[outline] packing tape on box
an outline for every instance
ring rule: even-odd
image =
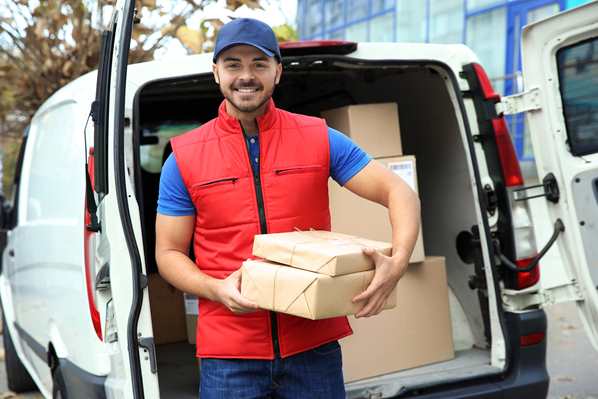
[[[352,245],[357,245],[364,249],[371,248],[377,251],[378,249],[365,244],[362,239],[355,237],[347,237],[346,235],[342,235],[342,237],[334,238],[329,237],[335,235],[335,233],[326,231],[327,232],[310,229],[309,234],[306,238],[309,238],[309,241],[302,242],[294,244],[291,252],[291,256],[289,261],[289,265],[293,265],[293,259],[299,246],[312,244],[321,245],[323,242],[316,240],[314,242],[314,238],[320,236],[322,241],[323,240],[330,243],[335,246]],[[333,259],[338,255],[332,255],[321,264],[317,270],[318,272],[323,268]],[[299,233],[307,233],[308,231],[301,230],[295,227],[295,231]]]

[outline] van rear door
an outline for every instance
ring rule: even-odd
[[[97,86],[98,93],[94,104],[96,115],[96,128],[94,140],[94,189],[97,200],[97,241],[101,243],[97,247],[96,254],[109,268],[96,276],[96,283],[108,288],[111,293],[110,308],[105,312],[107,343],[113,345],[113,361],[121,364],[114,369],[122,371],[122,375],[110,375],[105,387],[110,397],[143,398],[158,398],[159,394],[156,360],[145,271],[140,252],[141,242],[141,225],[133,188],[125,167],[124,153],[125,111],[127,68],[132,29],[135,15],[135,0],[117,0],[105,39]],[[114,340],[110,343],[109,336]]]
[[[551,224],[562,222],[565,230],[558,235],[557,242],[562,262],[550,267],[542,268],[540,303],[546,305],[567,300],[575,300],[593,346],[598,350],[598,108],[598,1],[557,15],[526,27],[522,39],[524,87],[526,91],[519,96],[519,106],[526,114],[540,179],[545,181],[545,191],[550,191],[546,201]]]

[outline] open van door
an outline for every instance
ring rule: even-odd
[[[524,92],[506,99],[502,105],[508,113],[525,112],[540,179],[543,183],[550,223],[555,225],[555,236],[562,263],[541,268],[541,289],[533,295],[534,299],[520,297],[519,308],[524,308],[524,302],[546,306],[557,302],[576,301],[585,327],[593,346],[598,350],[598,104],[598,2],[592,2],[525,27],[522,38]]]
[[[140,219],[134,215],[138,212],[133,188],[126,172],[124,148],[125,114],[125,102],[128,58],[135,13],[135,0],[117,0],[108,28],[102,33],[102,44],[96,89],[96,97],[91,110],[94,121],[93,151],[89,152],[89,174],[87,191],[87,210],[90,214],[87,228],[94,236],[95,244],[91,244],[96,269],[92,279],[97,294],[103,327],[104,341],[108,346],[113,367],[105,385],[109,397],[144,398],[159,398],[156,358],[147,291],[147,281],[140,251]]]

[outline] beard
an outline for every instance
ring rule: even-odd
[[[262,85],[252,84],[246,84],[235,87],[231,87],[226,90],[220,87],[221,92],[227,101],[236,109],[240,112],[247,113],[252,113],[256,111],[269,101],[273,94],[274,88],[274,83],[268,91],[264,91],[264,87]],[[257,86],[258,90],[253,96],[254,98],[248,101],[244,101],[238,98],[238,92],[234,89],[245,88],[252,88]]]

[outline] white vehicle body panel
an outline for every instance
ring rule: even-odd
[[[125,174],[127,202],[137,248],[145,272],[140,210],[136,201],[132,175],[123,170],[116,171],[113,151],[115,147],[114,112],[117,93],[116,81],[121,23],[117,27],[110,95],[110,109],[108,173],[109,193],[99,204],[98,214],[103,227],[95,240],[103,257],[100,263],[109,262],[111,295],[98,293],[98,308],[103,324],[108,317],[106,311],[114,312],[115,329],[120,333],[118,341],[106,343],[99,341],[94,331],[86,301],[83,265],[83,209],[84,201],[83,132],[85,121],[95,91],[96,73],[87,74],[61,89],[46,102],[37,113],[34,122],[59,104],[75,100],[77,108],[73,120],[79,135],[74,135],[71,145],[80,154],[69,178],[79,187],[77,214],[73,220],[54,220],[50,223],[26,222],[10,234],[9,242],[19,242],[15,252],[18,265],[32,265],[19,274],[24,276],[8,283],[5,276],[13,280],[6,269],[14,269],[14,261],[4,254],[4,273],[0,280],[0,288],[7,317],[24,324],[39,342],[53,342],[58,356],[67,357],[84,369],[98,375],[105,375],[108,398],[133,398],[130,350],[127,339],[133,296],[133,266],[117,198],[116,173]],[[581,159],[566,159],[563,131],[557,131],[560,122],[552,110],[558,110],[558,87],[542,80],[545,72],[555,73],[543,69],[553,65],[554,51],[560,45],[590,35],[587,27],[579,28],[577,34],[545,46],[542,41],[548,38],[540,28],[542,23],[528,29],[525,37],[538,36],[534,43],[541,48],[543,62],[534,62],[526,57],[525,67],[533,71],[526,85],[538,86],[543,93],[541,110],[535,109],[530,113],[530,121],[534,134],[534,144],[542,173],[549,171],[561,173],[564,180],[569,182],[580,173],[594,169],[598,159],[595,155]],[[478,130],[472,99],[464,99],[463,114],[455,90],[469,90],[467,81],[458,77],[463,65],[479,61],[474,53],[464,45],[407,44],[391,43],[363,43],[348,57],[353,59],[422,62],[434,67],[445,79],[454,106],[464,144],[469,142],[465,126],[469,125],[474,135]],[[212,69],[212,54],[205,54],[129,66],[125,98],[125,115],[132,117],[134,97],[140,87],[154,80],[210,73]],[[567,268],[561,269],[551,286],[560,286],[577,277],[581,283],[589,275],[581,238],[574,222],[578,216],[560,205],[550,208],[551,216],[562,218],[566,224],[565,244],[559,246]],[[501,330],[498,303],[494,290],[489,289],[492,366],[503,369],[506,361],[505,344]],[[481,144],[473,143],[473,153],[466,144],[467,163],[475,204],[481,204],[477,196],[475,170],[479,171],[481,184],[491,184]],[[51,387],[51,378],[37,357],[15,339],[15,343],[36,382],[42,382],[47,398]],[[157,374],[151,372],[149,356],[140,349],[140,357],[144,395],[148,398],[159,398]],[[598,323],[598,313],[591,301],[598,301],[596,291],[585,285],[585,301],[580,301],[586,324]],[[152,337],[148,295],[143,296],[136,336]],[[571,183],[561,184],[562,204],[572,203]],[[497,220],[484,214],[480,206],[475,208],[480,230],[484,231],[483,218],[488,217],[491,229]],[[485,265],[492,264],[485,233],[481,234],[481,245]],[[125,158],[132,171],[130,131],[125,131]],[[40,257],[47,263],[55,259],[54,265],[62,270],[59,274],[42,264]],[[33,125],[27,154],[35,147],[36,132]],[[26,206],[21,206],[19,219],[26,221],[30,216]],[[93,144],[93,128],[87,126],[87,145]],[[485,267],[486,278],[490,285],[494,278],[490,267]],[[50,301],[36,301],[35,297],[45,299],[49,292],[56,292]],[[45,242],[37,246],[37,254],[31,251],[31,242]],[[537,136],[541,131],[552,132],[548,138]],[[112,327],[102,324],[102,332],[106,333]],[[32,172],[24,167],[22,176],[27,176]],[[25,183],[21,189],[26,194],[30,189]],[[553,277],[548,271],[542,270],[542,276]],[[15,313],[12,306],[19,301]],[[598,11],[595,2],[591,11]],[[123,0],[116,8],[122,10]],[[453,76],[457,84],[456,89],[452,83]],[[550,122],[544,116],[550,113]]]
[[[591,184],[598,178],[598,152],[577,157],[571,153],[568,142],[568,135],[560,89],[559,73],[557,65],[557,52],[563,48],[598,36],[598,2],[593,2],[528,26],[523,32],[523,72],[525,88],[539,90],[539,105],[528,112],[527,117],[540,179],[551,172],[556,176],[560,192],[560,199],[558,203],[547,202],[551,224],[560,218],[566,228],[557,241],[562,263],[550,268],[543,268],[541,274],[542,290],[560,292],[555,295],[543,295],[550,301],[575,300],[593,346],[598,350],[598,255],[596,241],[598,234],[598,197],[593,196]]]

